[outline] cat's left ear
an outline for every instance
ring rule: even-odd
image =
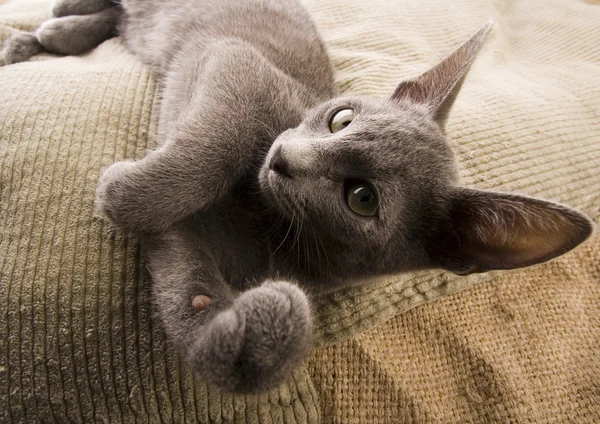
[[[428,107],[435,121],[443,127],[451,107],[461,87],[468,70],[482,46],[493,24],[491,19],[467,41],[440,63],[415,79],[402,82],[397,86],[390,99],[399,101],[408,100]]]
[[[450,195],[447,213],[448,220],[435,231],[427,244],[429,255],[434,264],[461,275],[477,272],[524,267],[547,261],[572,249],[587,239],[593,231],[593,226],[590,220],[580,212],[563,205],[529,197],[512,194],[484,191],[466,188],[454,188]]]

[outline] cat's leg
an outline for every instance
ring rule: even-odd
[[[75,15],[51,19],[43,23],[36,32],[37,39],[43,48],[50,52],[65,55],[76,55],[81,54],[95,47],[104,41],[117,35],[117,27],[121,10],[115,6],[98,12],[86,15]]]
[[[93,14],[69,16],[51,19],[45,22],[33,33],[19,33],[12,36],[6,41],[3,49],[4,63],[8,65],[25,61],[34,55],[44,51],[64,55],[77,55],[92,49],[107,39],[117,35],[117,27],[121,11],[118,7],[114,6]]]
[[[207,51],[205,57],[209,58],[200,71],[189,72],[179,78],[189,80],[190,86],[199,93],[190,95],[184,90],[175,94],[165,90],[163,98],[173,97],[185,105],[163,146],[137,162],[122,162],[114,164],[101,176],[97,191],[97,205],[117,226],[130,231],[155,232],[164,230],[175,222],[200,210],[209,208],[229,193],[234,185],[247,175],[255,175],[274,139],[284,130],[298,124],[301,119],[302,104],[298,92],[307,91],[297,88],[298,83],[272,66],[264,57],[251,46],[240,43],[220,43]],[[192,79],[199,72],[202,76],[200,81]]]
[[[60,17],[72,15],[83,15],[95,13],[107,8],[115,5],[115,1],[109,0],[56,0],[52,12],[55,17]]]
[[[119,162],[110,166],[101,177],[97,191],[97,207],[117,226],[127,231],[152,233],[162,231],[179,220],[199,210],[206,209],[230,192],[233,185],[248,169],[241,156],[228,158],[228,154],[215,147],[197,153],[189,149],[182,143],[174,143],[167,148],[152,152],[138,162],[126,161]]]
[[[285,282],[269,282],[235,296],[210,258],[209,254],[196,256],[192,253],[193,248],[181,240],[186,235],[175,235],[171,233],[158,242],[143,243],[148,247],[147,262],[151,276],[156,307],[168,335],[176,344],[194,370],[208,381],[228,391],[241,392],[256,392],[272,388],[282,383],[304,359],[308,353],[312,329],[310,308],[306,295],[295,285]]]

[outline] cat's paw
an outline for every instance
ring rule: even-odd
[[[3,51],[4,61],[6,65],[23,62],[27,60],[31,57],[43,51],[43,49],[35,35],[30,33],[22,32],[12,36],[5,42]]]
[[[136,230],[135,219],[132,219],[132,215],[135,216],[138,211],[136,206],[130,204],[135,194],[131,189],[129,183],[135,170],[135,163],[131,161],[123,161],[112,164],[102,175],[99,180],[96,192],[96,208],[106,216],[118,227],[125,230]]]
[[[312,323],[309,303],[305,294],[293,284],[282,282],[271,282],[243,293],[229,309],[218,314],[206,327],[202,328],[202,333],[190,352],[191,362],[207,380],[226,390],[234,392],[257,392],[276,387],[288,378],[292,370],[300,364],[308,353],[312,329]]]

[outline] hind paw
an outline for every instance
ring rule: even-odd
[[[6,65],[27,61],[31,57],[43,51],[43,49],[38,40],[34,34],[22,32],[11,36],[5,43],[3,53],[4,57],[4,61]]]

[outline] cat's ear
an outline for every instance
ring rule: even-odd
[[[523,196],[461,188],[456,188],[451,198],[449,213],[450,220],[430,242],[429,250],[431,258],[437,265],[461,275],[498,269],[510,269],[524,267],[549,260],[572,249],[588,238],[593,228],[591,221],[582,213],[562,205]]]
[[[435,120],[443,127],[451,107],[461,87],[468,70],[482,46],[493,24],[491,19],[467,41],[440,63],[415,79],[402,82],[396,88],[391,98],[398,101],[407,100],[424,105],[429,109]]]

